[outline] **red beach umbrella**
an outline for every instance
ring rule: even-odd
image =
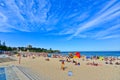
[[[75,55],[80,58],[81,57],[80,52],[76,52]]]

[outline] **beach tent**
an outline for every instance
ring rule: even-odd
[[[86,59],[90,59],[91,57],[90,56],[86,56]]]
[[[105,57],[100,56],[99,59],[100,60],[102,61],[104,58]]]
[[[118,56],[118,59],[120,59],[120,56]]]
[[[74,57],[72,58],[80,58],[81,57],[80,52],[76,52]]]
[[[53,54],[48,54],[47,57],[51,57],[52,55]]]

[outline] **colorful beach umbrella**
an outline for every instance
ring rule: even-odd
[[[80,58],[81,57],[80,52],[76,52],[75,55],[76,57]]]
[[[90,56],[86,56],[86,59],[90,59],[91,57]]]
[[[99,60],[103,60],[105,58],[101,56],[100,55]]]
[[[79,58],[79,57],[75,55],[73,58]]]

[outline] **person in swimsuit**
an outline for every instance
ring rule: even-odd
[[[63,60],[61,64],[61,69],[64,70],[65,70],[65,64]]]

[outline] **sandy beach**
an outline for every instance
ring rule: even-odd
[[[74,59],[78,62],[80,62],[80,65],[79,66],[74,64],[71,62],[65,62],[65,65],[66,69],[64,70],[61,69],[61,65],[60,58],[48,58],[51,60],[47,61],[46,62],[45,57],[37,57],[34,59],[30,58],[32,57],[28,57],[26,58],[22,57],[21,59],[21,63],[20,65],[18,61],[14,61],[10,62],[0,63],[0,66],[9,65],[16,65],[28,68],[29,69],[35,73],[47,78],[49,80],[120,80],[120,66],[118,65],[114,65],[114,64],[112,65],[108,64],[108,65],[103,61],[101,61],[97,60],[96,63],[97,61],[100,65],[99,66],[85,65],[89,62],[93,62],[91,60],[89,61],[83,61],[80,59]],[[68,76],[68,72],[71,71],[72,71],[72,76]],[[17,59],[19,59],[18,56]]]

